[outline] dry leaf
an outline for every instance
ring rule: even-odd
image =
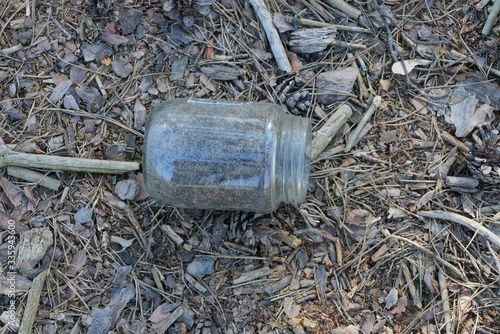
[[[404,295],[402,295],[399,299],[396,306],[391,312],[393,314],[400,314],[404,312],[406,308],[407,304],[407,297]]]
[[[388,187],[386,188],[381,190],[381,194],[385,197],[400,197],[401,195],[401,191],[399,188],[393,187]]]
[[[388,217],[386,218],[392,219],[399,218],[403,218],[407,217],[407,214],[402,210],[398,208],[392,207],[390,207],[388,211]]]
[[[454,91],[450,100],[451,120],[456,129],[455,134],[459,138],[467,136],[476,126],[480,126],[491,123],[494,118],[493,111],[493,107],[486,104],[477,107],[478,101],[475,95],[468,93],[463,87],[459,87]]]
[[[430,268],[426,268],[425,270],[424,277],[424,282],[430,291],[435,294],[439,293],[440,289],[439,288],[439,284],[435,278],[434,277],[431,269]]]
[[[392,67],[392,72],[396,74],[405,75],[405,72],[403,66],[403,62],[406,68],[408,74],[409,73],[415,68],[415,67],[420,65],[424,66],[429,64],[433,61],[422,59],[410,59],[412,60],[399,61],[393,64]]]
[[[358,334],[360,330],[360,328],[354,325],[350,325],[344,328],[338,328],[334,329],[329,333],[334,334]]]
[[[417,112],[423,115],[427,115],[429,112],[429,108],[428,110],[427,103],[422,99],[417,97],[411,99],[410,102],[414,107]]]
[[[349,211],[346,218],[346,223],[355,225],[364,226],[368,224],[370,222],[374,220],[374,216],[367,210],[359,209],[356,209]]]

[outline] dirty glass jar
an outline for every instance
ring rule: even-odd
[[[281,202],[297,204],[303,202],[306,196],[310,165],[311,126],[309,119],[285,114],[284,110],[278,105],[267,103],[220,101],[197,99],[174,99],[156,106],[149,115],[145,132],[142,166],[146,189],[151,196],[160,203],[179,207],[264,212],[270,212],[276,209]]]

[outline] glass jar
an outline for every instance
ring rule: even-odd
[[[156,106],[149,114],[145,132],[142,167],[146,189],[152,198],[161,203],[179,207],[264,212],[274,211],[281,202],[298,204],[304,201],[306,195],[310,168],[311,125],[309,119],[285,114],[284,110],[278,105],[267,103],[220,101],[197,99],[174,99]]]

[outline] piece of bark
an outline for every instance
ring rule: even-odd
[[[35,266],[44,256],[53,243],[53,232],[47,227],[43,227],[41,228],[34,228],[20,233],[20,238],[17,247],[17,255],[15,261],[15,268],[19,270],[22,273],[29,273],[33,271]]]
[[[360,70],[354,67],[350,66],[335,70],[324,72],[318,75],[316,80],[317,94],[317,101],[324,104],[330,104],[337,103],[346,99],[352,95],[352,90]]]
[[[333,27],[326,27],[322,28],[302,29],[291,32],[291,39],[288,44],[293,52],[304,53],[312,53],[322,51],[326,49],[331,44],[335,43],[336,39],[336,34],[337,30]]]
[[[158,333],[165,333],[177,320],[179,318],[183,315],[184,311],[182,306],[178,306],[163,322],[162,325],[158,331]]]
[[[26,306],[21,323],[19,329],[18,333],[33,333],[32,329],[39,304],[41,292],[45,282],[47,274],[47,271],[42,271],[33,281],[32,286],[28,294],[26,302]]]
[[[211,65],[209,66],[204,66],[200,68],[201,72],[205,73],[209,78],[217,80],[236,80],[242,74],[241,70],[237,68],[232,66],[218,65]]]

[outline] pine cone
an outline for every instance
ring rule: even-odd
[[[474,177],[486,183],[495,184],[500,184],[500,149],[499,132],[496,128],[492,130],[489,126],[478,130],[473,133],[474,144],[467,144],[470,150],[470,153],[466,155],[467,164]]]

